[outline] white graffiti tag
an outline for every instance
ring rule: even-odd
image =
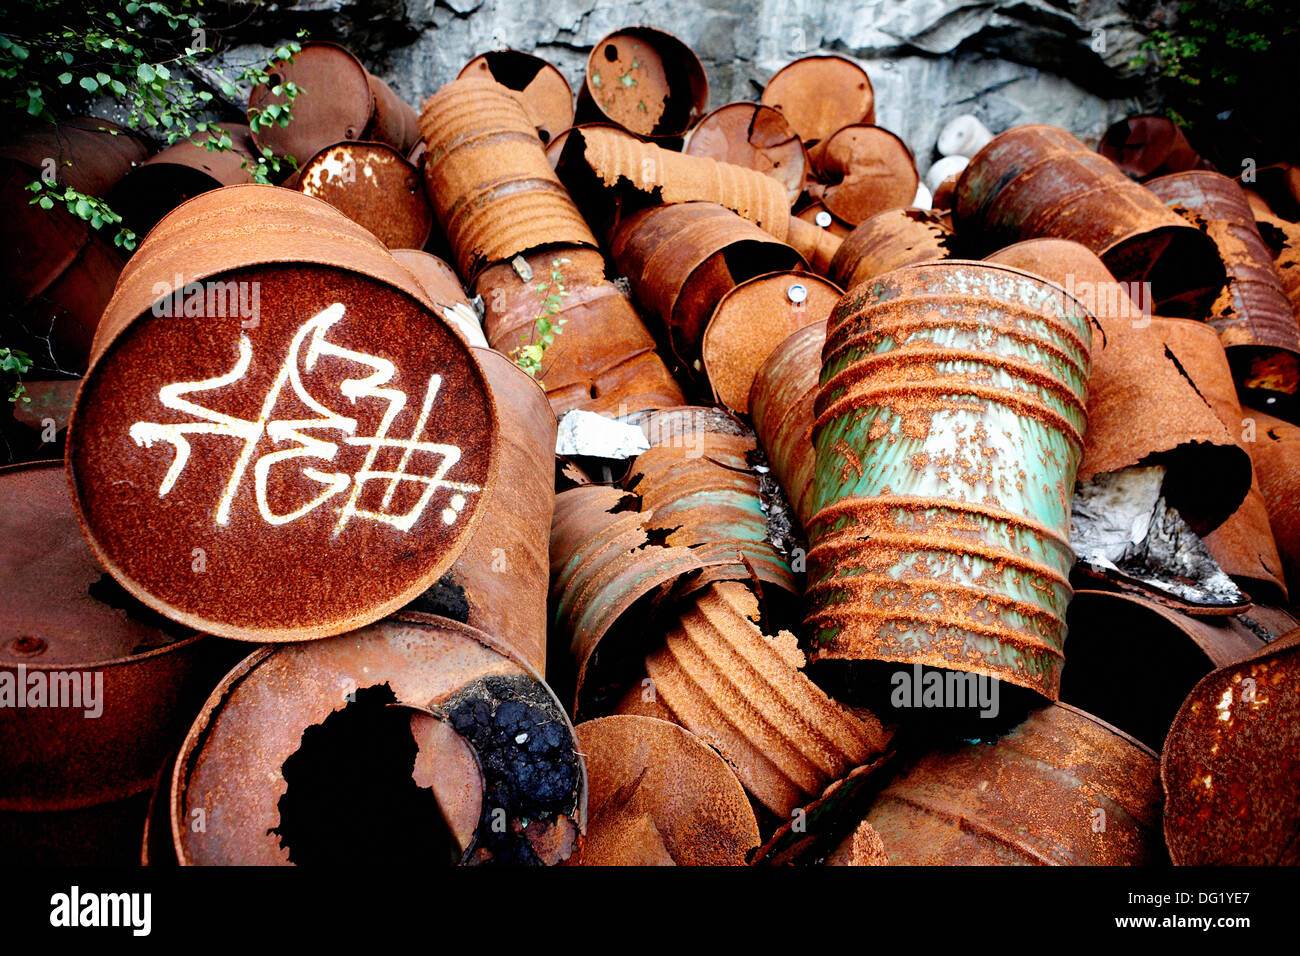
[[[239,419],[199,405],[184,396],[221,389],[244,379],[252,361],[252,343],[241,334],[238,359],[230,372],[207,380],[168,384],[158,391],[161,405],[193,416],[200,421],[177,423],[136,422],[128,431],[135,444],[150,448],[156,440],[172,444],[175,456],[160,485],[158,495],[165,498],[184,472],[191,453],[189,435],[211,435],[239,439],[243,444],[217,506],[215,522],[223,526],[229,522],[232,506],[251,463],[253,468],[255,498],[262,518],[273,526],[291,523],[346,492],[333,533],[337,534],[354,518],[386,523],[405,532],[414,526],[439,488],[453,492],[452,507],[443,510],[443,522],[453,523],[465,502],[464,495],[481,491],[478,485],[446,480],[446,474],[462,457],[458,446],[420,440],[443,379],[438,375],[431,376],[409,440],[389,437],[389,429],[408,403],[405,391],[387,386],[396,376],[396,366],[386,359],[341,347],[327,340],[327,331],[344,317],[344,305],[335,303],[311,318],[295,332],[284,361],[265,396],[257,420]],[[334,462],[340,444],[311,433],[341,432],[343,444],[366,449],[363,464],[352,474],[324,470],[299,462],[301,474],[322,486],[317,495],[291,512],[274,512],[266,494],[272,468],[301,459]],[[374,435],[357,436],[358,420],[337,413],[316,400],[303,384],[302,373],[312,371],[323,356],[369,367],[371,374],[341,380],[338,391],[354,405],[360,400],[377,399],[387,404]],[[285,386],[317,417],[285,420],[272,418]],[[386,510],[403,481],[424,484],[419,500],[405,513],[391,514]],[[370,481],[387,482],[378,511],[359,507],[365,487]],[[406,471],[416,453],[439,455],[438,466],[427,476]],[[402,450],[396,470],[375,470],[376,459],[383,449]],[[254,452],[264,437],[285,448],[263,454],[253,463]]]

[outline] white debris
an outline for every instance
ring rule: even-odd
[[[620,460],[632,458],[649,449],[649,441],[639,426],[612,419],[599,414],[583,410],[571,410],[560,419],[556,445],[556,454],[563,456],[577,455]]]

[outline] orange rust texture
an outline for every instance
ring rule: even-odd
[[[826,335],[826,321],[809,325],[793,334],[774,350],[756,374],[749,401],[749,410],[760,441],[766,452],[773,472],[800,521],[805,527],[813,515],[812,507],[815,455],[812,438],[821,354]]]
[[[863,820],[853,832],[827,856],[824,865],[831,866],[876,866],[889,865],[889,859],[883,842],[869,822]]]
[[[536,319],[544,313],[543,302],[555,289],[540,294],[536,286],[551,281],[551,268],[560,270],[567,293],[551,323],[563,321],[562,330],[543,354],[540,379],[557,417],[574,408],[619,416],[637,411],[680,405],[684,402],[682,392],[655,350],[655,342],[626,296],[606,277],[605,260],[598,250],[568,246],[525,255],[533,279],[525,281],[508,261],[484,270],[475,287],[485,304],[484,330],[491,346],[507,354],[537,338]]]
[[[885,210],[865,220],[846,237],[830,265],[829,276],[845,290],[851,289],[863,282],[896,268],[936,258],[946,258],[951,255],[952,233],[935,213],[915,208]]]
[[[801,269],[806,264],[796,251],[723,207],[712,203],[695,202],[651,207],[624,220],[609,249],[620,274],[627,276],[638,302],[665,325],[675,354],[694,372],[701,373],[700,348],[705,326],[721,298],[743,280],[772,271]]]
[[[1269,522],[1281,560],[1289,593],[1295,593],[1300,581],[1300,427],[1251,409],[1243,409],[1244,445],[1250,454],[1268,512]]]
[[[476,350],[498,411],[502,444],[500,477],[483,504],[484,515],[465,550],[448,573],[463,590],[470,610],[466,623],[499,639],[540,675],[546,674],[547,601],[549,581],[549,541],[554,502],[554,454],[557,426],[555,416],[538,384],[506,357],[491,349]]]
[[[403,155],[408,154],[420,139],[417,114],[413,107],[398,96],[385,81],[369,73],[368,80],[375,104],[373,117],[366,138],[390,145]]]
[[[1153,751],[1107,724],[1068,705],[1056,704],[1040,709],[995,743],[966,742],[930,753],[899,775],[881,795],[865,818],[880,836],[891,865],[1156,865],[1165,858],[1159,832],[1162,797],[1157,756]]]
[[[419,171],[390,146],[376,143],[342,143],[326,148],[304,164],[297,175],[297,189],[307,195],[324,200],[367,229],[389,248],[422,248],[428,240],[433,224],[433,212],[425,195]]]
[[[745,788],[776,817],[787,820],[794,809],[821,794],[828,785],[887,750],[889,736],[874,717],[851,713],[833,701],[803,674],[804,657],[793,634],[764,635],[758,626],[758,600],[747,586],[740,582],[714,583],[700,593],[666,636],[664,645],[645,658],[653,693],[634,685],[618,708],[621,713],[641,713],[649,695],[651,711],[664,712],[721,753],[734,768]]]
[[[534,124],[543,143],[548,145],[564,130],[571,126],[574,118],[573,92],[563,74],[553,65],[537,56],[515,50],[502,50],[479,55],[470,60],[458,75],[458,79],[473,76],[489,79],[517,92],[527,114]]]
[[[596,246],[595,238],[547,161],[543,146],[517,95],[489,79],[467,78],[448,83],[424,103],[419,125],[427,148],[425,159],[426,185],[438,219],[454,250],[459,274],[471,282],[484,267],[544,245]]]
[[[1165,116],[1139,115],[1115,122],[1103,135],[1097,151],[1112,161],[1126,174],[1139,180],[1203,167],[1205,162],[1190,144],[1179,126]]]
[[[147,793],[176,740],[210,687],[203,684],[216,642],[191,632],[168,633],[95,597],[103,571],[80,532],[60,462],[45,462],[0,468],[0,534],[7,544],[0,558],[0,631],[0,672],[10,682],[19,683],[19,664],[32,676],[43,673],[54,687],[53,672],[91,671],[102,685],[103,712],[87,720],[86,709],[63,707],[12,708],[12,700],[0,722],[0,812],[35,813],[93,807]]]
[[[1078,477],[1081,481],[1138,464],[1163,464],[1168,470],[1165,488],[1167,498],[1199,532],[1219,526],[1242,503],[1251,483],[1236,435],[1197,389],[1196,377],[1167,352],[1164,341],[1143,312],[1095,254],[1074,241],[1041,238],[1017,243],[990,255],[986,261],[1004,263],[1045,277],[1072,293],[1093,313],[1092,371],[1089,380],[1089,424]]]
[[[800,197],[806,184],[808,162],[801,142],[781,113],[772,108],[748,102],[729,103],[712,112],[692,129],[683,148],[683,153],[756,170],[783,183],[792,205]]]
[[[787,238],[790,202],[783,184],[759,171],[699,156],[687,155],[637,140],[624,131],[598,127],[571,130],[560,164],[560,173],[581,203],[584,199],[582,185],[575,176],[593,176],[601,190],[633,194],[641,205],[662,203],[671,204],[699,201],[720,204],[780,240]],[[609,198],[599,195],[586,198],[604,215]],[[574,172],[566,172],[572,162]]]
[[[810,189],[810,195],[820,199],[835,216],[854,227],[880,212],[908,207],[916,195],[919,177],[911,151],[898,136],[880,127],[867,125],[855,125],[841,129],[826,141],[821,157],[820,170],[823,186]]]
[[[1187,698],[1170,731],[1162,755],[1161,776],[1166,794],[1164,833],[1172,861],[1180,865],[1295,865],[1300,862],[1300,846],[1295,839],[1300,817],[1300,629],[1274,642],[1251,659],[1222,668],[1204,678]]]
[[[623,865],[745,865],[747,854],[759,845],[759,833],[754,814],[742,787],[725,761],[699,739],[675,724],[647,717],[618,715],[587,721],[576,726],[577,741],[587,769],[589,792],[589,823],[581,863],[588,866]]]
[[[1263,597],[1272,588],[1277,588],[1284,600],[1287,595],[1282,564],[1269,524],[1267,508],[1259,486],[1259,480],[1252,466],[1251,485],[1239,508],[1203,540],[1222,569],[1249,589],[1264,587]],[[1213,327],[1188,320],[1154,318],[1153,329],[1166,345],[1200,395],[1246,451],[1245,443],[1241,441],[1244,415],[1239,402],[1227,357]]]
[[[843,292],[834,284],[810,273],[770,273],[742,283],[723,296],[705,328],[701,349],[704,367],[715,395],[724,406],[742,414],[749,412],[749,397],[756,373],[775,349],[798,329],[816,323],[824,323]]]
[[[1290,222],[1275,216],[1264,201],[1254,191],[1246,194],[1259,230],[1274,258],[1274,266],[1281,281],[1283,290],[1291,304],[1293,313],[1300,317],[1300,224]]]
[[[761,104],[780,110],[803,143],[816,167],[825,142],[838,130],[848,125],[874,122],[874,92],[867,74],[861,67],[846,58],[835,56],[809,56],[786,65],[769,80],[761,96]]]
[[[945,260],[902,268],[844,298],[828,324],[814,438],[817,455],[807,599],[817,659],[867,659],[922,663],[996,677],[1056,698],[1072,553],[1066,536],[1077,462],[1082,451],[1088,356],[1086,311],[1035,275],[958,260]]]
[[[647,27],[632,27],[613,32],[594,45],[588,57],[581,100],[589,113],[592,107],[602,117],[640,136],[655,137],[673,137],[681,135],[694,125],[707,108],[708,82],[702,65],[691,49],[670,33]]]
[[[253,118],[270,105],[288,105],[288,96],[272,94],[271,87],[291,81],[301,90],[292,102],[290,123],[283,127],[276,123],[252,133],[253,139],[259,148],[270,148],[277,156],[291,157],[301,163],[332,144],[364,139],[375,115],[375,95],[370,76],[358,58],[341,45],[328,42],[303,43],[301,50],[290,61],[276,61],[268,68],[273,82],[254,86],[250,95],[247,114]]]
[[[664,541],[669,547],[685,546],[706,562],[727,562],[706,572],[705,578],[749,579],[748,564],[763,583],[795,595],[799,591],[790,567],[767,539],[766,516],[760,497],[758,477],[749,466],[747,456],[757,445],[752,433],[733,434],[701,429],[680,438],[666,436],[666,427],[650,422],[647,428],[661,440],[633,461],[625,487],[640,498],[641,512],[652,515],[645,528],[667,533]]]
[[[1096,253],[1116,277],[1123,281],[1151,281],[1156,304],[1163,314],[1198,317],[1219,292],[1224,276],[1212,241],[1163,204],[1155,194],[1130,180],[1112,162],[1092,151],[1066,130],[1045,125],[1026,125],[999,134],[974,157],[959,178],[953,215],[958,234],[983,241],[986,252],[1023,239],[1051,237],[1077,241]]]
[[[1300,354],[1300,327],[1273,263],[1273,256],[1264,243],[1244,191],[1236,183],[1221,174],[1208,171],[1191,171],[1161,177],[1146,184],[1148,189],[1212,238],[1226,270],[1228,282],[1211,307],[1207,321],[1219,334],[1226,349],[1241,346],[1265,346]]]

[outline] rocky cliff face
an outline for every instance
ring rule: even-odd
[[[876,90],[877,122],[904,136],[924,169],[930,160],[939,128],[957,114],[972,112],[995,132],[1025,122],[1053,122],[1093,142],[1110,122],[1139,108],[1144,86],[1129,65],[1147,29],[1169,19],[1176,4],[1154,0],[808,0],[478,0],[303,0],[297,3],[272,3],[235,33],[227,59],[246,60],[305,26],[316,39],[335,39],[350,46],[370,68],[416,106],[455,74],[476,53],[505,46],[536,53],[559,66],[575,89],[581,83],[587,50],[606,33],[623,26],[643,23],[672,31],[691,46],[703,61],[711,83],[710,107],[738,99],[754,99],[773,72],[790,60],[814,52],[846,53],[864,64]]]

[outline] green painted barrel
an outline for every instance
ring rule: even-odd
[[[829,321],[813,429],[816,461],[809,539],[807,603],[815,658],[916,663],[995,677],[1057,699],[1073,553],[1069,543],[1070,504],[1085,426],[1091,316],[1079,302],[1042,277],[987,263],[947,260],[902,267],[858,286],[843,297]]]

